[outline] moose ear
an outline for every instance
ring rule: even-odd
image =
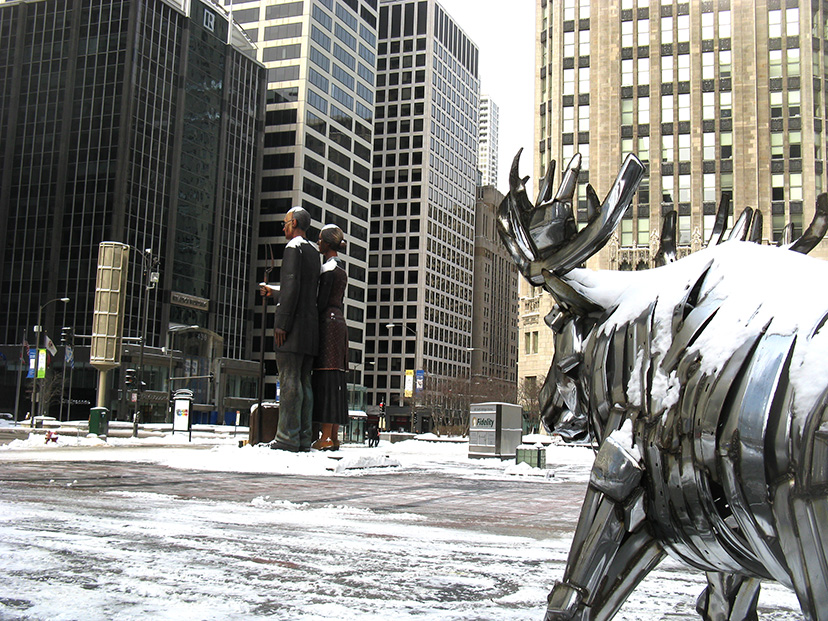
[[[567,313],[581,316],[596,313],[600,313],[605,310],[602,306],[576,290],[549,270],[544,269],[542,272],[544,279],[546,289],[553,297],[560,308]]]

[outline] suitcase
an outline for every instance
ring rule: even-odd
[[[279,412],[279,407],[278,403],[273,403],[263,402],[260,409],[257,403],[251,409],[249,425],[249,445],[255,445],[261,443],[268,443],[274,440],[278,426]]]

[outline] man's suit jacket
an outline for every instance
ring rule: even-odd
[[[316,356],[318,349],[319,333],[317,303],[317,292],[321,261],[317,248],[303,237],[295,237],[288,242],[283,255],[281,271],[281,288],[275,316],[275,327],[283,330],[288,334],[282,347],[276,347],[276,352],[290,352]]]

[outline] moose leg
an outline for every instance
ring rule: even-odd
[[[586,621],[610,619],[622,605],[631,591],[663,557],[664,553],[657,542],[643,526],[645,518],[644,491],[640,484],[642,472],[638,461],[611,435],[602,444],[593,466],[590,482],[569,556],[563,582],[556,583],[548,598],[546,621]]]
[[[705,621],[757,621],[758,617],[756,608],[761,584],[760,580],[737,574],[732,574],[717,572],[706,572],[708,584],[697,600],[696,610]]]

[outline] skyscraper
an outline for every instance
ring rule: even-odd
[[[347,265],[349,285],[346,297],[346,314],[350,336],[351,382],[360,385],[363,362],[365,305],[368,258],[368,232],[376,62],[377,0],[309,0],[305,1],[263,0],[223,0],[256,46],[259,59],[268,67],[267,113],[264,140],[264,159],[259,228],[257,234],[257,280],[261,281],[272,262],[278,268],[269,276],[270,282],[279,282],[278,267],[285,242],[281,226],[284,214],[298,204],[310,213],[314,223],[308,237],[315,243],[322,224],[337,224],[346,234],[349,252],[342,256]],[[264,346],[266,362],[266,397],[276,396],[277,369],[272,353],[273,314],[268,317]],[[258,353],[261,347],[262,313],[258,308],[253,311],[257,333],[253,346]]]
[[[224,377],[240,390],[218,391],[231,400],[219,403],[205,393],[212,408],[240,407],[254,397],[256,373],[241,362],[250,358],[250,326],[247,308],[251,292],[251,238],[254,224],[260,154],[258,142],[263,119],[264,69],[255,59],[253,47],[218,6],[196,0],[187,2],[119,0],[0,2],[0,236],[4,248],[0,256],[0,338],[11,373],[1,375],[0,407],[13,407],[21,342],[36,343],[32,327],[42,308],[44,329],[57,341],[61,326],[71,326],[77,335],[74,402],[82,412],[95,403],[96,373],[88,364],[88,342],[81,335],[91,335],[98,243],[107,240],[131,244],[130,282],[126,304],[125,337],[143,337],[148,350],[143,379],[148,385],[138,405],[155,421],[165,416],[171,357],[162,353],[171,326],[199,326],[201,336],[220,340]],[[146,295],[142,282],[144,249],[159,259],[159,285]],[[178,359],[191,371],[201,365],[202,352],[197,347]],[[111,407],[123,415],[130,405],[113,401]],[[145,336],[140,321],[145,310],[150,318]],[[65,306],[48,304],[61,296],[71,298]],[[135,364],[136,354],[125,352],[125,364]]]
[[[539,109],[543,110],[537,128],[539,156],[536,173],[543,171],[553,157],[564,162],[577,150],[587,157],[584,167],[598,192],[610,186],[625,152],[635,152],[648,166],[649,175],[639,191],[637,201],[620,227],[615,260],[606,252],[599,261],[601,266],[631,268],[650,267],[650,238],[660,230],[662,215],[672,209],[678,210],[678,245],[689,250],[698,248],[709,235],[719,196],[729,192],[738,211],[747,205],[763,211],[766,241],[779,241],[787,221],[800,233],[813,215],[816,195],[823,189],[825,103],[821,94],[825,70],[822,50],[828,11],[822,5],[773,1],[763,4],[731,2],[702,3],[622,1],[620,8],[574,0],[557,3],[539,2],[539,55],[541,63],[538,86]],[[578,205],[582,217],[586,206]]]
[[[478,48],[435,0],[382,0],[380,6],[376,113],[372,186],[368,300],[366,330],[366,382],[368,404],[407,408],[420,389],[436,392],[447,382],[469,377],[470,365],[475,199],[479,97]],[[396,421],[389,416],[388,425],[393,428],[408,426],[404,409]]]
[[[652,267],[663,215],[673,209],[678,213],[677,240],[679,257],[702,247],[710,234],[719,198],[724,192],[732,195],[736,216],[747,205],[763,213],[765,242],[778,242],[788,221],[798,236],[813,217],[816,195],[825,190],[826,138],[826,32],[828,8],[824,3],[784,2],[776,0],[760,3],[725,0],[706,2],[623,0],[619,3],[592,3],[587,0],[537,1],[538,61],[535,180],[540,178],[553,158],[561,168],[576,151],[584,156],[577,210],[580,223],[586,217],[585,184],[589,180],[601,196],[609,189],[626,152],[636,153],[649,168],[635,200],[607,248],[589,263],[595,267],[617,269],[644,269]],[[550,332],[541,326],[539,348],[532,343],[537,317],[546,313],[551,303],[548,297],[522,283],[521,332],[531,345],[520,363],[522,378],[546,372],[552,346],[543,339]],[[828,254],[824,242],[810,254],[825,258]]]
[[[496,226],[497,210],[504,197],[493,185],[477,187],[477,197],[475,218],[474,259],[474,277],[471,360],[472,396],[480,401],[498,401],[514,403],[517,397],[517,359],[518,337],[517,325],[518,309],[518,270],[500,239]]]
[[[491,185],[497,188],[498,184],[499,114],[499,108],[489,95],[484,94],[480,100],[480,109],[478,125],[479,144],[478,167],[481,175],[479,185],[484,186]]]

